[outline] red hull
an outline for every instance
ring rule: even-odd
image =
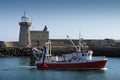
[[[100,61],[89,62],[77,63],[63,63],[65,62],[59,63],[47,63],[41,64],[43,63],[38,63],[36,64],[37,68],[42,69],[99,69],[104,68],[107,61],[108,60],[102,60]]]

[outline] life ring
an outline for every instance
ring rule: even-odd
[[[78,58],[75,56],[73,56],[72,59],[75,60]]]

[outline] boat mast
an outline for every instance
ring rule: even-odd
[[[47,62],[51,61],[52,54],[51,53],[51,41],[49,39],[49,41],[45,43],[46,51],[46,60]]]
[[[47,47],[43,46],[42,58],[42,63],[43,65],[46,57],[46,48]]]
[[[49,39],[49,41],[45,43],[46,49],[46,54],[47,56],[51,56],[51,41]]]
[[[79,43],[78,48],[79,46],[78,52],[81,52],[81,48],[82,46],[81,41],[81,37],[80,39],[81,34],[79,34]]]
[[[79,50],[70,37],[67,35],[67,37],[71,42],[72,44],[79,53]]]

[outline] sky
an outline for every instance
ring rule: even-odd
[[[114,39],[120,39],[120,0],[0,0],[0,41],[18,41],[19,39],[19,33],[20,27],[18,23],[21,21],[21,17],[24,15],[24,11],[26,11],[26,15],[30,18],[29,19],[32,23],[31,27],[30,25],[30,30],[43,30],[44,26],[47,25],[50,37],[49,35],[50,40],[51,39],[65,39],[66,37],[66,35],[68,35],[73,39],[78,39],[80,33],[82,36],[82,38],[87,39],[107,39],[105,38]]]

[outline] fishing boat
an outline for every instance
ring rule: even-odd
[[[94,58],[92,57],[93,51],[91,50],[82,51],[80,45],[82,45],[79,40],[79,46],[80,47],[76,46],[75,45],[71,39],[69,38],[74,47],[75,47],[76,51],[76,52],[69,54],[64,54],[60,57],[51,55],[51,42],[49,41],[45,43],[45,47],[44,45],[41,51],[41,49],[34,48],[32,49],[33,53],[33,54],[36,58],[36,65],[38,69],[100,69],[105,68],[106,62],[107,62],[107,58],[103,57],[98,57]],[[41,54],[42,55],[38,57],[38,55],[36,57],[36,54]]]

